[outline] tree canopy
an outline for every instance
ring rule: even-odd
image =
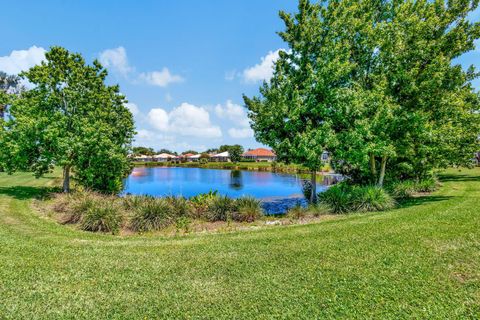
[[[11,117],[4,124],[2,144],[0,152],[8,155],[2,157],[5,169],[10,172],[17,170],[32,170],[36,176],[40,176],[52,170],[54,166],[62,166],[64,174],[64,191],[68,192],[70,188],[70,176],[72,171],[77,182],[85,187],[105,192],[118,192],[122,186],[122,178],[131,170],[127,156],[134,133],[134,126],[132,114],[125,106],[126,101],[124,96],[120,94],[118,86],[108,86],[104,83],[108,72],[95,60],[92,65],[87,65],[80,54],[72,53],[61,47],[53,47],[45,55],[45,61],[20,75],[34,85],[32,89],[24,92],[13,102],[10,108]]]
[[[238,162],[241,160],[244,149],[241,145],[236,144],[234,145],[221,145],[218,150],[219,153],[227,151],[229,152],[229,155],[232,162]]]
[[[383,184],[384,179],[421,178],[434,168],[468,164],[478,146],[479,122],[479,99],[470,82],[478,76],[472,67],[466,70],[455,64],[455,58],[475,48],[474,42],[480,36],[480,24],[470,22],[466,15],[477,7],[479,1],[391,1],[369,0],[365,1],[337,0],[313,4],[306,0],[300,0],[297,14],[279,13],[286,29],[278,34],[288,45],[288,49],[280,52],[280,56],[276,63],[273,77],[260,88],[260,97],[244,97],[257,139],[273,148],[279,159],[303,164],[313,171],[319,168],[323,150],[329,151],[336,170],[350,177],[354,182]]]

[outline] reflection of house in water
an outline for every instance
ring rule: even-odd
[[[147,168],[143,167],[135,167],[132,172],[131,175],[131,177],[136,178],[143,177],[148,175]]]
[[[243,181],[242,172],[239,170],[232,170],[230,174],[230,180],[229,187],[235,190],[241,190],[243,187]]]

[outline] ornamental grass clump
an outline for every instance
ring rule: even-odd
[[[94,201],[93,205],[88,208],[84,214],[81,221],[81,228],[86,231],[99,232],[110,232],[113,234],[117,232],[120,228],[122,224],[123,218],[121,210],[115,201],[108,199],[104,199],[101,201]]]
[[[307,212],[306,208],[303,207],[299,204],[289,209],[286,214],[287,217],[292,220],[298,220],[303,218],[306,216]]]
[[[235,208],[235,202],[233,199],[226,196],[219,196],[214,198],[213,198],[212,202],[209,206],[206,216],[208,220],[212,222],[217,221],[226,221],[232,218],[232,213]]]
[[[252,222],[260,218],[263,214],[263,210],[260,201],[252,197],[242,197],[235,200],[234,204],[235,210],[232,216],[233,220],[241,222]]]
[[[342,184],[338,184],[331,187],[326,190],[326,191],[319,193],[318,198],[319,198],[319,202],[323,204],[328,206],[333,213],[338,214],[346,213],[352,211],[353,207],[352,208],[351,193],[351,188],[346,187]]]
[[[352,189],[351,196],[351,206],[354,211],[366,212],[377,211],[382,211],[386,210],[391,209],[395,206],[395,202],[391,196],[382,188],[377,186],[365,186],[361,187],[357,187]]]
[[[417,192],[432,192],[436,190],[439,183],[438,182],[436,178],[432,176],[433,177],[426,178],[419,181],[415,184],[415,188]]]
[[[357,211],[361,212],[380,211],[391,209],[395,206],[395,202],[391,196],[382,188],[377,186],[351,186],[344,184],[338,184],[319,194],[319,202],[329,207],[332,213],[339,214]]]
[[[102,197],[98,194],[91,192],[86,191],[82,191],[66,196],[66,200],[67,200],[69,204],[65,209],[65,213],[61,220],[62,223],[67,224],[73,224],[80,223],[87,212],[97,207],[100,202]]]
[[[413,181],[408,180],[394,183],[388,187],[389,193],[396,199],[406,199],[411,197],[416,191],[415,184]]]
[[[135,231],[143,232],[159,230],[171,224],[175,221],[172,208],[169,202],[164,198],[145,197],[141,203],[134,211],[130,222],[131,228]]]
[[[186,217],[190,216],[190,213],[193,209],[189,202],[185,197],[179,196],[169,196],[165,198],[165,201],[169,204],[171,209],[171,213],[173,217]]]

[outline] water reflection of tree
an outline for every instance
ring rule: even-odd
[[[230,188],[234,189],[235,190],[241,190],[243,187],[243,181],[242,172],[239,170],[232,170],[230,174],[230,185],[229,183]]]

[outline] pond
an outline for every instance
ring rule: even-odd
[[[266,212],[279,213],[289,207],[303,203],[302,186],[302,179],[297,175],[267,172],[212,169],[169,167],[136,167],[125,181],[124,194],[163,196],[171,195],[189,197],[215,190],[220,194],[235,198],[243,196],[252,196],[263,201]],[[319,178],[320,182],[317,187],[318,192],[326,189],[327,185],[332,183],[331,179],[323,179]]]

